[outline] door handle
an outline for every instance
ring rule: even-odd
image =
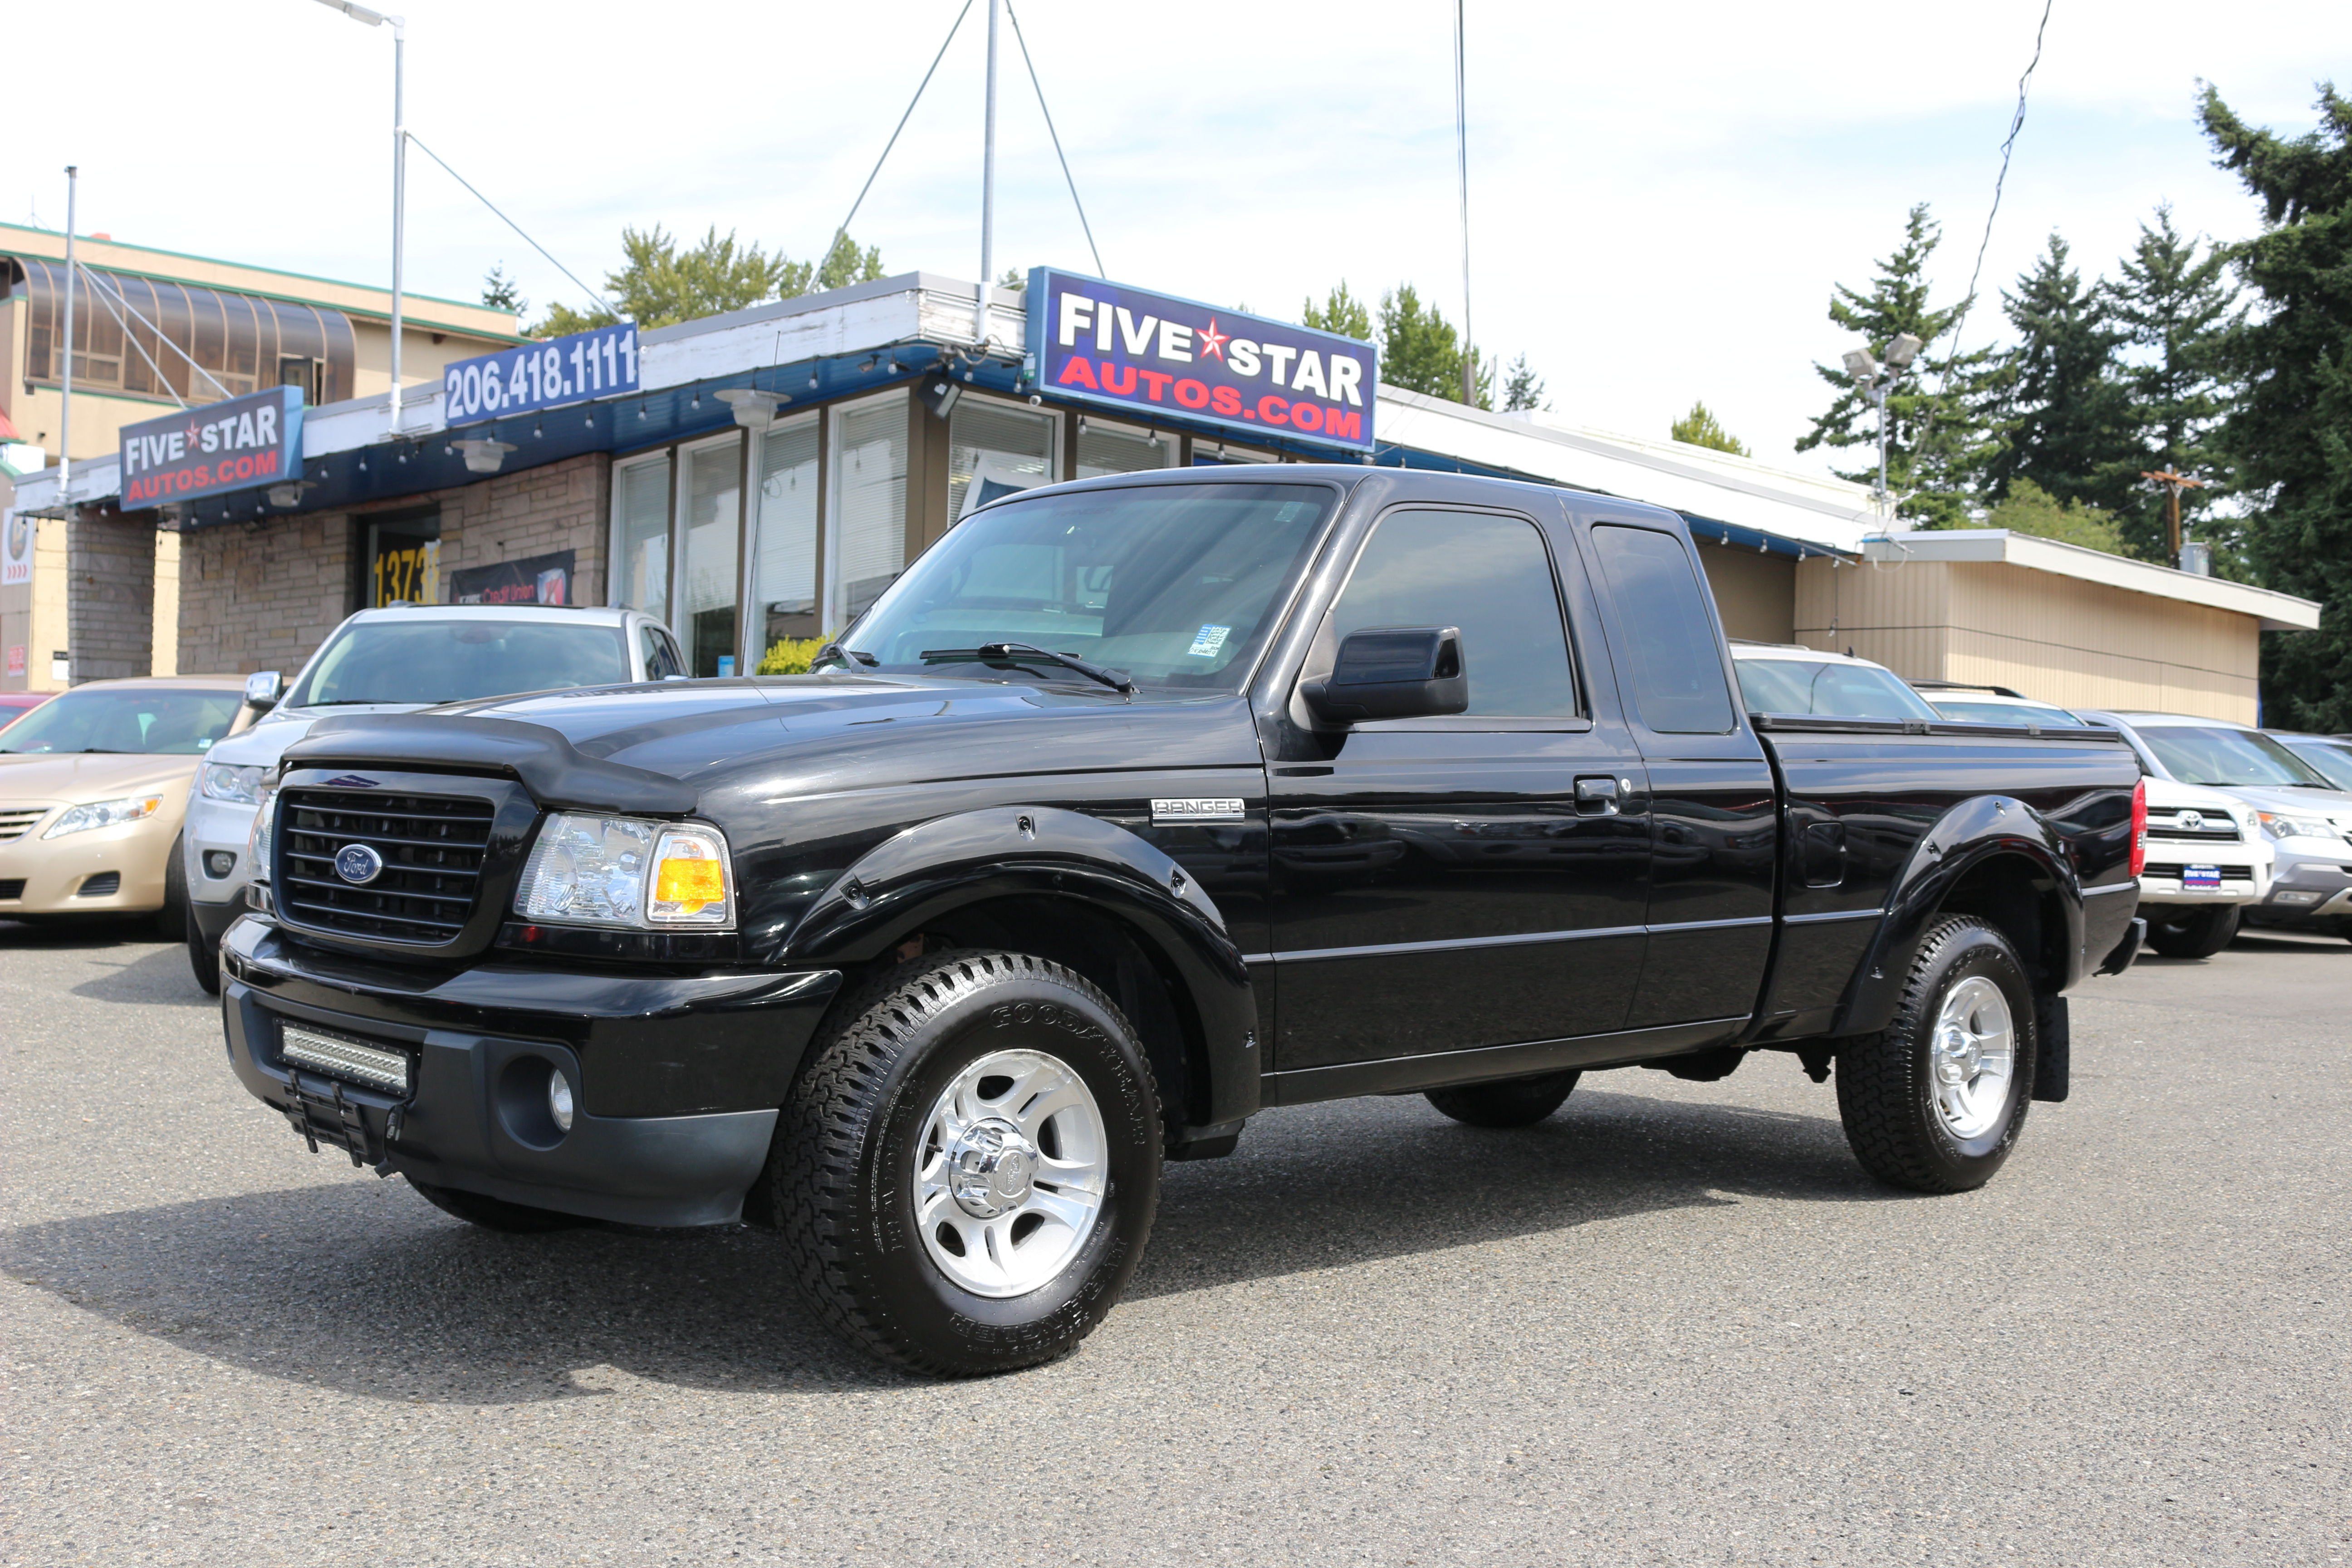
[[[1578,814],[1588,816],[1612,816],[1620,813],[1620,781],[1614,776],[1580,776],[1574,782]]]

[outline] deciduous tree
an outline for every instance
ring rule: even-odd
[[[625,265],[605,277],[605,289],[618,311],[578,310],[559,301],[532,331],[541,338],[588,330],[625,318],[648,330],[762,303],[880,278],[882,269],[878,247],[860,247],[845,234],[838,237],[822,263],[792,260],[783,254],[740,243],[732,231],[723,238],[710,226],[703,239],[686,250],[659,224],[645,231],[625,226],[622,237]]]

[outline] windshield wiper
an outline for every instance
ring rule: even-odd
[[[1106,668],[1077,657],[1023,643],[995,642],[974,648],[925,650],[919,656],[924,662],[967,661],[1021,664],[1030,659],[1043,659],[1075,671],[1122,693],[1132,693],[1136,687],[1125,671]]]
[[[868,667],[877,666],[880,662],[877,656],[864,651],[848,648],[836,639],[826,642],[812,658],[809,668],[813,673],[819,665],[838,660],[847,667],[852,660]]]

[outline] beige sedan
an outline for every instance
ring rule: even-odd
[[[166,935],[179,936],[185,898],[181,857],[174,851],[194,776],[211,745],[251,722],[239,676],[197,676],[93,682],[61,694],[0,731],[0,921],[158,911]]]

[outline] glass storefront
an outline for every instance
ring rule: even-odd
[[[837,632],[866,609],[906,565],[908,398],[900,393],[836,411],[834,430],[834,518],[837,561],[828,566],[826,631]]]
[[[1061,478],[1055,457],[1055,438],[1062,422],[1060,413],[966,395],[958,402],[950,418],[949,516],[955,521],[1005,494],[1047,483]]]
[[[640,609],[667,619],[670,462],[665,453],[621,466],[614,477],[614,516],[610,600],[613,605]]]
[[[742,518],[740,486],[743,445],[740,431],[684,450],[684,472],[679,497],[679,533],[683,542],[680,616],[674,626],[686,647],[692,674],[698,677],[732,675],[738,669],[737,568]]]
[[[812,414],[772,426],[759,437],[751,572],[751,663],[777,641],[818,637],[823,630],[817,613],[821,415]]]

